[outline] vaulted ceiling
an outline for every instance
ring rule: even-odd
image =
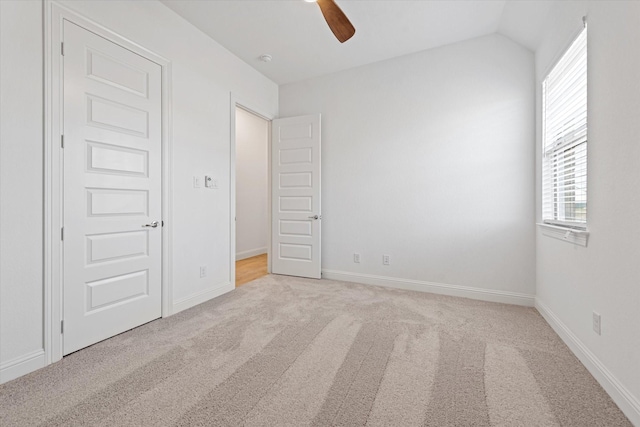
[[[161,0],[164,4],[176,12],[251,66],[278,84],[293,82],[494,33],[500,33],[535,52],[542,33],[542,24],[553,1],[543,0],[336,0],[356,28],[355,36],[343,44],[337,41],[326,24],[318,5],[300,0]],[[262,62],[259,58],[263,54],[272,55],[272,62]]]

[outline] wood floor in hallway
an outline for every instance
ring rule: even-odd
[[[268,274],[267,269],[267,254],[264,254],[236,261],[236,287],[239,287],[245,284]]]

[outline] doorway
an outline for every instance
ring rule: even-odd
[[[270,121],[246,109],[236,105],[235,109],[236,189],[236,226],[235,251],[236,287],[240,286],[268,274],[268,254],[270,230],[269,213],[269,147]]]
[[[321,114],[315,114],[277,119],[246,107],[231,93],[231,154],[230,253],[230,270],[231,282],[236,287],[243,283],[236,279],[237,263],[262,254],[263,260],[255,259],[256,263],[244,262],[251,265],[250,269],[261,268],[249,281],[267,274],[278,274],[321,279]],[[266,241],[266,249],[262,245],[265,240],[253,240],[253,245],[245,245],[237,235],[247,232],[241,211],[252,213],[251,209],[245,210],[242,200],[254,201],[266,195],[266,222],[261,218],[257,223],[262,224]],[[241,145],[242,134],[248,129],[247,123],[253,123],[258,130],[254,144],[261,156],[266,155],[265,160],[248,167],[254,172],[259,171],[260,180],[254,180],[255,187],[235,183],[242,180],[242,165],[244,154]],[[261,188],[259,195],[251,196],[256,188]],[[265,204],[257,208],[262,216]],[[254,239],[263,232],[261,230],[249,238]],[[263,267],[266,259],[266,273]]]

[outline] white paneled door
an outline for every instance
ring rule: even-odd
[[[321,159],[320,114],[315,115],[277,119],[272,121],[272,273],[313,278],[321,278]]]
[[[83,28],[65,20],[63,24],[63,165],[64,170],[63,231],[63,322],[63,353],[67,354],[157,318],[161,316],[161,131],[161,66]]]

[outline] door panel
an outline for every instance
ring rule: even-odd
[[[272,273],[314,278],[321,278],[321,188],[320,173],[321,169],[320,158],[320,115],[313,115],[273,120],[272,126]]]
[[[64,315],[63,354],[69,353],[157,318],[161,316],[161,229],[144,226],[161,219],[161,66],[70,22],[65,20],[63,24],[64,55],[63,60],[63,129],[64,211],[63,270]]]
[[[103,83],[108,84],[121,89],[127,90],[147,98],[148,90],[148,74],[143,70],[137,69],[129,65],[107,55],[89,48],[87,53],[88,71],[88,77]]]
[[[97,142],[87,141],[87,167],[89,171],[97,173],[129,174],[136,175],[148,176],[148,152],[143,150],[138,150],[106,144],[102,144]]]
[[[88,124],[94,126],[142,137],[145,138],[148,136],[147,131],[149,125],[147,112],[116,102],[112,102],[92,96],[87,96],[88,114]]]
[[[87,283],[87,312],[89,313],[95,310],[107,308],[116,304],[128,302],[135,298],[139,297],[148,296],[149,287],[148,278],[148,270],[145,270],[137,272],[129,273],[118,276]]]
[[[87,246],[86,250],[87,254],[87,264],[91,264],[108,261],[119,260],[136,256],[148,256],[148,233],[145,231],[131,231],[129,232],[107,233],[96,235],[87,235]]]

